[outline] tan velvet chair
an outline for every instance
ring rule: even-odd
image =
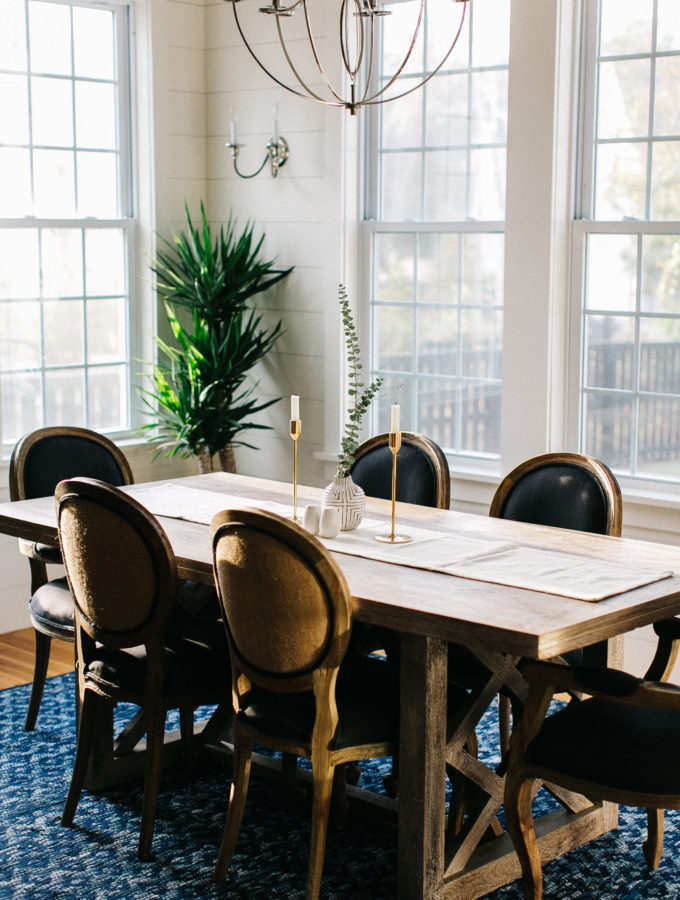
[[[166,713],[170,709],[179,708],[182,736],[190,746],[193,729],[193,711],[200,705],[227,702],[230,694],[230,668],[224,628],[213,628],[199,640],[192,634],[172,633],[165,628],[176,599],[178,585],[175,558],[164,530],[142,506],[118,489],[93,479],[78,478],[60,482],[56,489],[60,545],[75,608],[77,664],[76,669],[80,711],[76,754],[72,778],[62,817],[62,825],[72,825],[94,744],[99,705],[126,701],[143,708],[147,738],[143,808],[137,855],[143,860],[150,856],[160,775]]]
[[[648,869],[657,869],[663,849],[663,809],[680,807],[680,687],[662,682],[669,674],[677,655],[680,636],[680,620],[671,619],[654,626],[660,638],[655,658],[643,680],[617,670],[580,666],[569,667],[551,662],[529,663],[523,671],[531,687],[524,712],[513,730],[504,795],[506,821],[522,867],[525,900],[542,900],[542,869],[531,810],[535,781],[546,782],[585,796],[596,805],[605,801],[641,807],[647,810],[648,836],[642,847]],[[587,694],[588,698],[545,717],[557,687]],[[597,886],[593,884],[592,897],[597,895]]]
[[[308,900],[319,896],[332,786],[336,768],[358,758],[390,756],[397,742],[399,692],[396,672],[385,661],[364,657],[345,657],[352,626],[352,602],[344,576],[329,552],[313,537],[299,527],[272,514],[253,510],[227,510],[215,515],[212,524],[215,575],[228,636],[232,664],[234,723],[234,766],[228,813],[215,871],[215,881],[224,881],[234,852],[246,799],[253,741],[273,750],[310,759],[313,773],[312,831],[307,889]]]
[[[118,487],[133,483],[132,471],[122,451],[105,436],[84,428],[59,426],[42,428],[24,436],[14,447],[10,462],[9,475],[10,500],[15,501],[53,495],[57,482],[75,476],[95,477]],[[28,557],[31,573],[30,614],[35,636],[35,658],[33,682],[24,730],[34,730],[39,711],[48,667],[52,639],[73,642],[75,633],[73,603],[65,577],[48,579],[47,565],[62,562],[60,549],[19,539],[19,552]]]

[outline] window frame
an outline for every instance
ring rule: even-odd
[[[137,284],[138,228],[136,201],[135,93],[133,68],[135,31],[133,4],[128,0],[40,0],[71,8],[77,7],[112,11],[113,16],[116,98],[116,122],[118,142],[115,152],[118,158],[118,207],[121,215],[113,218],[98,218],[91,216],[51,217],[32,214],[20,217],[0,217],[0,235],[4,229],[71,229],[82,231],[84,237],[88,231],[115,228],[122,231],[125,257],[125,351],[122,359],[112,364],[125,366],[124,406],[128,421],[127,428],[105,430],[106,435],[117,441],[132,439],[141,423],[141,412],[135,403],[134,362],[142,356],[144,341],[139,326],[142,315],[140,308],[141,298]],[[43,386],[41,408],[42,424],[51,424],[46,417],[45,374],[52,366],[46,366],[41,350],[40,367],[20,370],[37,373]],[[82,423],[88,428],[88,380],[84,377]],[[86,372],[90,365],[106,367],[106,363],[88,364],[85,333],[83,362],[72,366]],[[0,457],[8,459],[11,447],[3,437],[0,419]],[[37,297],[42,324],[42,307],[44,300],[41,289]],[[34,71],[31,67],[29,54],[27,74],[29,81]],[[73,84],[77,77],[72,71],[66,78]],[[36,147],[30,131],[28,147]],[[24,0],[25,14],[28,19],[28,0]],[[26,40],[29,48],[29,35],[27,29]],[[30,124],[30,96],[29,92],[29,128]],[[70,366],[56,366],[64,370]],[[41,323],[41,347],[43,334]]]
[[[379,219],[380,195],[380,105],[364,109],[364,119],[361,133],[362,213],[359,218],[359,245],[361,296],[368,299],[359,306],[358,317],[361,333],[366,336],[367,356],[372,378],[379,370],[375,367],[377,337],[372,326],[376,272],[374,247],[377,235],[386,234],[493,234],[507,234],[506,220],[477,220],[473,219],[397,221]],[[450,464],[460,470],[492,475],[500,471],[501,447],[497,454],[468,451],[451,451],[444,449]],[[375,434],[378,429],[378,404],[374,403],[367,417],[369,429]],[[476,67],[469,63],[467,72],[503,68],[508,71],[507,67],[483,65]],[[455,377],[455,384],[464,384],[470,379],[458,373]],[[415,152],[424,153],[427,148],[423,142],[416,144]],[[444,306],[458,311],[462,306],[459,300],[456,304]],[[500,313],[504,318],[504,304],[502,295],[499,304]],[[508,149],[507,131],[504,147],[507,157]],[[465,146],[468,153],[475,142],[470,142]],[[425,167],[423,167],[421,189],[425,178]],[[396,394],[390,402],[400,402]],[[502,354],[503,334],[499,337]],[[418,371],[410,374],[418,379]],[[494,383],[495,379],[489,379],[488,384]],[[502,392],[502,379],[499,388]]]
[[[640,241],[647,235],[680,235],[680,220],[657,220],[646,218],[610,220],[593,218],[595,198],[596,117],[600,0],[581,0],[580,38],[578,124],[573,220],[571,224],[570,253],[571,257],[570,334],[570,369],[578,372],[578,377],[568,379],[568,413],[567,434],[572,446],[586,453],[585,395],[594,390],[586,386],[586,319],[594,311],[586,309],[587,242],[590,235],[633,235]],[[680,500],[680,478],[671,479],[660,475],[625,472],[612,467],[623,489],[638,495],[653,495],[661,489]],[[635,356],[639,354],[639,327],[641,318],[655,316],[643,312],[638,304],[628,315],[635,323]],[[651,175],[651,154],[648,154],[645,205],[648,212]],[[638,427],[632,430],[631,458],[637,458]],[[636,384],[630,394],[636,406],[642,393]],[[654,99],[654,86],[650,83],[650,105]],[[642,265],[639,247],[637,269]],[[646,141],[651,142],[654,135],[648,135]],[[640,288],[638,283],[635,290],[638,297]],[[639,425],[636,412],[634,424]]]

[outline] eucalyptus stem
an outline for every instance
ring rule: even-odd
[[[354,460],[359,441],[361,422],[365,413],[382,386],[383,378],[379,376],[366,387],[361,378],[362,364],[360,346],[350,304],[344,287],[341,283],[338,290],[338,295],[343,325],[348,372],[350,407],[341,442],[341,452],[338,457],[338,474],[342,476],[348,475]]]

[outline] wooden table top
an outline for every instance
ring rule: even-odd
[[[676,575],[593,603],[544,593],[485,582],[343,554],[336,554],[355,600],[356,618],[405,631],[498,650],[514,655],[543,659],[620,634],[680,612],[680,575]],[[456,531],[599,559],[617,561],[642,567],[680,572],[680,547],[531,525],[445,510],[397,504],[399,530],[407,530],[408,524],[446,532],[449,536]],[[159,516],[174,549],[181,576],[212,583],[211,549],[207,525]],[[256,506],[258,500],[292,505],[292,485],[245,476],[216,473],[210,475],[192,476],[159,483],[247,497]],[[54,499],[45,498],[0,504],[0,532],[53,544],[57,538]],[[320,489],[298,486],[298,509],[319,500]],[[387,501],[368,499],[368,515],[390,517],[391,504]]]

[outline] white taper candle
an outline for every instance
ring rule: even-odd
[[[391,433],[398,433],[400,429],[400,408],[399,404],[393,404],[391,407],[391,425],[390,429]]]
[[[299,409],[299,395],[291,395],[291,409],[290,416],[291,420],[297,420],[300,418]]]

